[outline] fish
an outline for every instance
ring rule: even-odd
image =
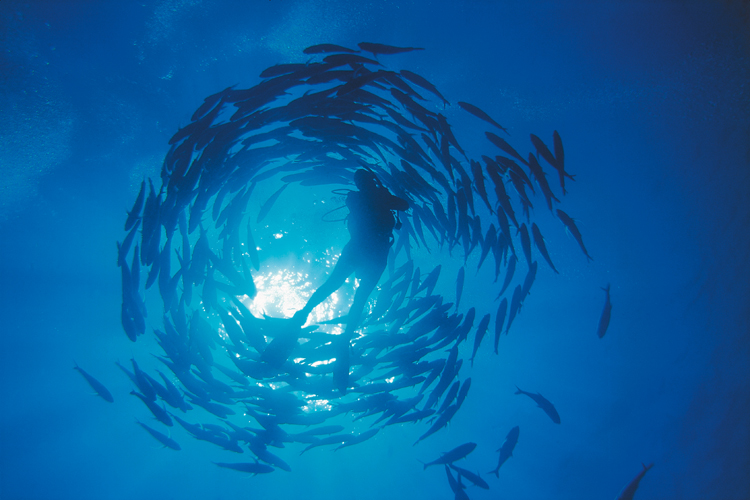
[[[145,195],[145,178],[141,184],[140,190],[132,209],[128,212],[128,216],[124,228],[125,231],[129,231],[136,223],[140,218],[144,203]],[[127,248],[125,251],[127,252]]]
[[[458,404],[453,404],[446,409],[444,413],[440,414],[440,415],[432,426],[422,435],[418,439],[414,444],[415,445],[441,429],[448,424],[458,410]]]
[[[520,236],[522,247],[522,249],[528,265],[531,265],[532,260],[531,253],[531,244],[526,224],[521,224],[517,232]]]
[[[519,228],[511,202],[510,198],[505,187],[504,181],[499,169],[496,164],[488,164],[488,173],[495,187],[495,193],[499,203],[504,212],[510,219],[513,223],[515,227]],[[498,209],[498,216],[500,216],[500,212]]]
[[[522,287],[521,294],[521,302],[523,302],[530,292],[532,286],[535,279],[536,274],[538,265],[536,261],[533,261],[530,265]]]
[[[477,353],[479,347],[487,331],[491,316],[492,315],[488,313],[481,319],[476,331],[475,338],[472,355],[470,359],[471,365],[473,368],[473,362]]]
[[[458,476],[458,481],[454,478],[450,471],[449,465],[445,465],[445,469],[448,479],[451,490],[453,491],[455,500],[468,500],[469,498],[465,491],[463,486],[460,481],[461,475]]]
[[[156,401],[156,392],[149,382],[146,376],[145,372],[141,371],[133,357],[131,361],[133,367],[133,371],[136,384],[143,395],[151,401]]]
[[[557,411],[551,402],[550,402],[539,393],[534,394],[527,392],[523,391],[517,387],[516,395],[521,394],[526,395],[536,402],[539,408],[540,408],[551,418],[554,423],[560,424],[561,420],[559,415]]]
[[[427,296],[431,295],[439,277],[442,265],[438,265],[432,270],[418,288],[416,294],[423,290],[427,290]]]
[[[556,160],[548,148],[539,137],[533,134],[530,134],[531,141],[537,151],[551,166],[556,167]]]
[[[462,294],[464,284],[465,272],[465,268],[466,267],[462,266],[459,271],[457,276],[456,289],[456,302],[455,306],[456,310],[460,307],[459,306]]]
[[[517,261],[516,255],[512,255],[508,260],[508,264],[506,270],[505,278],[502,286],[500,292],[497,297],[498,298],[503,294],[508,287],[511,282],[514,275]]]
[[[621,491],[616,500],[633,500],[636,491],[639,486],[640,482],[648,471],[653,467],[653,463],[649,464],[648,466],[642,463],[643,468],[633,480]]]
[[[376,428],[370,429],[358,435],[354,436],[334,449],[334,451],[338,451],[340,449],[357,444],[359,444],[373,437],[381,428],[380,427]]]
[[[517,443],[520,431],[519,426],[515,426],[509,431],[501,448],[497,450],[500,454],[498,458],[498,464],[496,468],[488,473],[494,473],[499,479],[499,469],[512,455],[512,453]]]
[[[437,411],[437,413],[443,413],[454,401],[461,385],[460,381],[456,381],[450,388],[447,393],[440,407]]]
[[[267,465],[258,463],[259,462],[251,463],[232,463],[212,462],[216,465],[223,468],[226,468],[238,471],[250,473],[254,475],[261,473],[269,473],[274,471],[275,469]]]
[[[72,368],[79,372],[97,394],[99,396],[106,401],[111,403],[114,402],[114,398],[108,389],[100,382],[81,368],[76,363],[76,367]]]
[[[179,444],[171,438],[164,434],[139,421],[136,422],[153,437],[158,441],[162,443],[164,446],[177,451],[182,450]]]
[[[370,64],[381,65],[379,62],[362,56],[346,53],[348,54],[334,54],[327,56],[323,59],[324,62],[336,67],[338,66],[351,65]]]
[[[496,146],[508,154],[512,156],[517,159],[523,163],[528,165],[528,162],[509,144],[505,140],[494,134],[490,132],[485,132],[486,137]]]
[[[496,229],[494,224],[490,224],[490,226],[483,240],[481,247],[481,254],[477,268],[477,273],[493,246],[495,245],[497,237]]]
[[[423,463],[423,470],[433,465],[447,465],[464,458],[476,448],[477,444],[472,442],[467,442],[447,452],[442,453],[440,457],[428,463]]]
[[[575,176],[567,173],[564,169],[564,152],[562,142],[559,133],[555,130],[553,133],[553,140],[554,154],[556,161],[555,167],[558,171],[561,186],[564,196],[566,193],[564,184],[565,176],[574,181]]]
[[[143,401],[152,413],[157,420],[168,426],[173,426],[173,423],[167,411],[158,405],[141,394],[132,390],[130,394],[136,396]]]
[[[581,234],[576,225],[574,220],[567,214],[561,210],[557,209],[557,214],[558,218],[562,221],[565,226],[567,231],[571,234],[578,243],[586,257],[588,261],[594,260],[588,253],[584,245]]]
[[[456,399],[456,405],[459,409],[460,407],[467,396],[471,386],[471,378],[467,378],[462,384]]]
[[[304,54],[337,53],[335,52],[357,53],[358,51],[341,46],[332,44],[318,44],[305,48],[303,51]]]
[[[610,284],[608,284],[606,288],[602,288],[606,294],[605,304],[599,321],[597,333],[598,337],[601,338],[604,336],[607,330],[610,320],[612,306],[610,300]]]
[[[448,466],[460,474],[460,476],[464,477],[477,486],[484,489],[489,489],[488,483],[482,479],[479,475],[467,470],[457,466],[452,463]]]
[[[459,101],[458,104],[461,108],[479,118],[497,127],[504,132],[508,133],[506,128],[502,126],[493,119],[486,113],[480,109],[475,106],[468,103]]]
[[[358,44],[359,48],[363,51],[372,53],[375,57],[378,54],[382,54],[389,55],[403,53],[418,50],[424,50],[424,48],[406,47],[399,47],[386,45],[377,43],[362,42]]]
[[[535,223],[532,223],[532,234],[534,242],[543,257],[555,273],[559,274],[559,273],[552,262],[546,247],[545,241],[538,227]]]
[[[513,321],[518,313],[520,309],[523,298],[522,295],[522,285],[517,285],[512,296],[509,312],[508,323],[506,327],[506,336],[508,333],[510,328]]]
[[[279,197],[283,191],[287,188],[289,184],[285,184],[268,198],[268,200],[262,205],[256,220],[256,223],[260,223],[268,214],[272,207]]]
[[[496,316],[495,330],[494,343],[494,350],[495,354],[498,354],[498,347],[500,335],[501,335],[505,317],[507,310],[507,298],[503,298],[498,308]]]
[[[434,85],[427,80],[421,76],[410,71],[406,70],[401,70],[400,73],[406,79],[432,93],[436,96],[443,101],[445,107],[450,104],[442,95]]]
[[[258,439],[252,440],[249,445],[250,451],[260,460],[285,471],[291,472],[291,467],[282,459],[276,455],[268,451],[266,445],[261,442]]]
[[[525,162],[529,167],[531,173],[540,187],[551,212],[552,209],[552,202],[553,200],[559,203],[559,199],[555,197],[550,188],[545,175],[541,166],[533,154],[529,153],[529,161]]]

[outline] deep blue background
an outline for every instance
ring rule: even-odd
[[[484,473],[493,468],[504,436],[514,424],[522,427],[518,447],[488,491],[469,488],[470,498],[568,499],[613,498],[647,463],[654,462],[636,498],[750,498],[749,396],[750,118],[750,8],[746,2],[642,2],[380,1],[376,2],[181,0],[122,2],[0,0],[0,388],[0,498],[359,498],[451,498],[443,471],[418,464],[468,440],[480,444],[464,466]],[[563,208],[577,219],[593,261],[589,263],[562,229],[545,233],[560,276],[541,263],[537,282],[498,357],[484,350],[471,370],[472,392],[450,427],[416,447],[410,445],[425,427],[388,428],[368,443],[335,452],[322,448],[298,457],[296,449],[278,451],[295,471],[248,478],[209,463],[235,459],[175,428],[171,434],[184,446],[181,452],[160,448],[133,420],[150,418],[113,362],[135,356],[149,367],[153,344],[128,342],[119,324],[120,287],[115,241],[122,238],[122,223],[144,175],[157,177],[170,138],[207,96],[236,83],[241,89],[259,83],[259,72],[272,64],[304,61],[303,48],[320,42],[354,46],[361,40],[427,49],[384,59],[391,68],[412,70],[432,80],[451,103],[461,100],[478,105],[507,127],[517,145],[531,132],[546,138],[558,129],[565,143],[568,169],[577,175]],[[529,401],[513,395],[515,385],[550,397],[563,418],[558,427]],[[116,397],[113,405],[96,398],[72,367],[75,360],[106,384]],[[598,340],[596,330],[606,284],[612,283],[613,318],[607,336]],[[472,287],[461,302],[482,304],[495,290]],[[456,129],[473,122],[454,105],[444,111]],[[459,137],[471,148],[473,137]]]

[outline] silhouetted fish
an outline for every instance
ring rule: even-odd
[[[507,129],[503,127],[493,119],[486,113],[477,107],[471,104],[464,102],[459,101],[458,105],[463,109],[477,117],[489,123],[494,125],[503,131],[507,133]]]
[[[308,47],[303,50],[304,54],[335,53],[340,52],[354,53],[359,52],[342,46],[331,44],[320,44]]]
[[[362,42],[358,44],[358,45],[361,50],[372,53],[373,55],[382,54],[389,55],[413,51],[418,50],[424,50],[423,48],[405,47],[399,47],[386,45],[377,43]]]
[[[582,236],[575,223],[573,219],[567,214],[561,210],[557,208],[557,214],[558,218],[562,221],[566,228],[575,239],[578,243],[588,260],[593,260],[591,256],[588,253],[584,245],[582,240]]]
[[[512,453],[517,443],[520,431],[519,426],[515,426],[509,431],[501,448],[496,451],[500,452],[498,459],[498,463],[497,468],[489,472],[495,474],[499,479],[499,469],[512,455]]]
[[[449,105],[450,103],[443,97],[435,86],[427,80],[421,76],[410,71],[406,70],[401,70],[400,73],[402,76],[406,78],[413,83],[429,91],[435,95],[443,101],[444,105]]]
[[[605,334],[607,330],[610,320],[612,306],[610,300],[610,284],[608,284],[606,288],[602,288],[606,294],[605,304],[599,321],[597,333],[599,338],[602,338]]]
[[[439,464],[447,465],[464,458],[476,448],[476,443],[470,442],[461,445],[447,452],[442,453],[440,457],[428,463],[423,463],[425,469],[432,465],[441,465]]]
[[[637,476],[625,487],[618,496],[616,500],[633,500],[635,493],[639,486],[640,481],[642,480],[648,470],[653,467],[654,463],[648,465],[642,464],[643,470],[639,472]]]
[[[517,392],[514,394],[522,394],[526,395],[536,402],[539,407],[551,418],[554,423],[560,424],[560,417],[554,406],[545,398],[539,393],[534,394],[520,390],[517,386]]]
[[[261,473],[269,473],[274,471],[274,469],[268,465],[257,463],[222,463],[212,462],[220,467],[253,474],[253,475]]]
[[[139,421],[136,422],[153,437],[163,444],[164,446],[172,449],[177,451],[182,450],[178,443],[171,438],[164,434],[144,424]]]
[[[559,274],[552,262],[546,247],[545,241],[538,227],[535,223],[532,223],[532,233],[535,244],[542,255],[554,272]]]
[[[262,206],[260,210],[257,218],[256,223],[260,223],[267,215],[272,207],[283,191],[287,188],[289,184],[285,184],[280,188],[273,194],[269,198]]]
[[[76,370],[82,375],[98,395],[108,402],[114,402],[113,397],[108,389],[100,382],[77,365],[73,368]]]

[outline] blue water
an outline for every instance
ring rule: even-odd
[[[640,483],[636,499],[750,498],[748,337],[750,226],[750,127],[748,6],[740,2],[538,2],[412,2],[264,1],[26,2],[3,0],[0,6],[0,312],[3,321],[0,372],[0,499],[112,498],[358,498],[452,498],[443,469],[419,464],[470,440],[479,446],[460,466],[482,473],[491,490],[467,487],[469,498],[567,499],[614,498],[649,462],[655,464]],[[337,451],[322,447],[300,455],[300,444],[273,450],[294,470],[250,477],[210,463],[252,460],[192,438],[179,425],[170,429],[182,451],[164,449],[135,423],[135,418],[167,432],[130,393],[133,385],[114,363],[135,357],[146,370],[164,369],[151,354],[160,352],[152,337],[130,343],[120,325],[121,288],[115,241],[123,241],[122,225],[145,175],[157,181],[170,136],[187,123],[204,98],[234,84],[244,89],[260,83],[259,72],[274,64],[308,61],[302,49],[322,42],[354,47],[363,40],[426,50],[380,58],[392,69],[409,69],[429,79],[453,105],[443,110],[464,146],[479,156],[488,146],[475,119],[456,107],[457,100],[478,105],[510,130],[510,143],[527,152],[529,132],[549,140],[556,129],[565,141],[566,169],[576,176],[562,207],[578,221],[592,263],[537,198],[534,216],[543,229],[558,276],[540,259],[536,283],[496,357],[487,339],[472,368],[465,363],[461,373],[473,381],[468,398],[449,426],[413,447],[429,424],[389,426],[365,443]],[[461,306],[494,313],[497,286],[469,266]],[[288,231],[291,239],[315,200],[299,195],[269,217],[269,231]],[[440,294],[453,301],[456,258],[438,250],[414,254],[425,270],[439,263],[453,272],[438,284]],[[496,478],[489,475],[508,430],[520,426],[519,444]],[[550,398],[563,421],[557,426],[525,396],[514,396],[515,386]],[[97,397],[73,367],[76,362],[108,387],[116,401],[111,404]],[[595,334],[607,283],[611,284],[612,320],[604,339]],[[298,264],[293,251],[270,245],[263,258],[278,268]],[[312,220],[300,231],[346,238],[344,225]],[[159,308],[153,308],[147,326],[160,328]],[[322,265],[309,271],[320,279]]]

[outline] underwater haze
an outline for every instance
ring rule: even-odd
[[[1,499],[383,499],[748,499],[750,490],[750,6],[747,1],[493,1],[151,0],[123,2],[0,0],[0,313],[3,319],[0,367],[0,491]],[[362,162],[375,170],[388,189],[410,200],[379,287],[371,296],[357,340],[348,394],[334,391],[326,356],[305,361],[317,339],[342,334],[329,320],[347,312],[356,285],[353,279],[314,313],[298,344],[275,365],[263,354],[264,343],[282,337],[273,319],[290,317],[323,282],[348,240],[343,197]],[[242,319],[261,324],[260,349],[232,336]],[[174,408],[163,393],[149,406],[144,390],[171,388],[193,409]],[[269,96],[261,93],[285,77],[284,68],[309,75]],[[412,293],[401,306],[376,301],[401,284]],[[184,328],[206,325],[207,340],[178,344]],[[308,171],[300,146],[328,148]],[[420,310],[429,305],[435,328],[418,337]],[[204,233],[213,251],[195,275]],[[402,146],[369,134],[386,125]],[[126,245],[128,212],[138,219],[131,246]],[[336,59],[344,47],[371,61]],[[190,132],[205,125],[217,133],[208,140]],[[210,185],[184,188],[193,174]],[[161,203],[161,219],[149,220],[152,204]],[[209,300],[208,284],[218,284],[218,301]],[[425,418],[395,423],[421,410]],[[236,254],[235,268],[219,271]],[[247,280],[239,293],[233,276]],[[470,216],[462,199],[473,196]],[[334,43],[337,50],[308,49]]]

